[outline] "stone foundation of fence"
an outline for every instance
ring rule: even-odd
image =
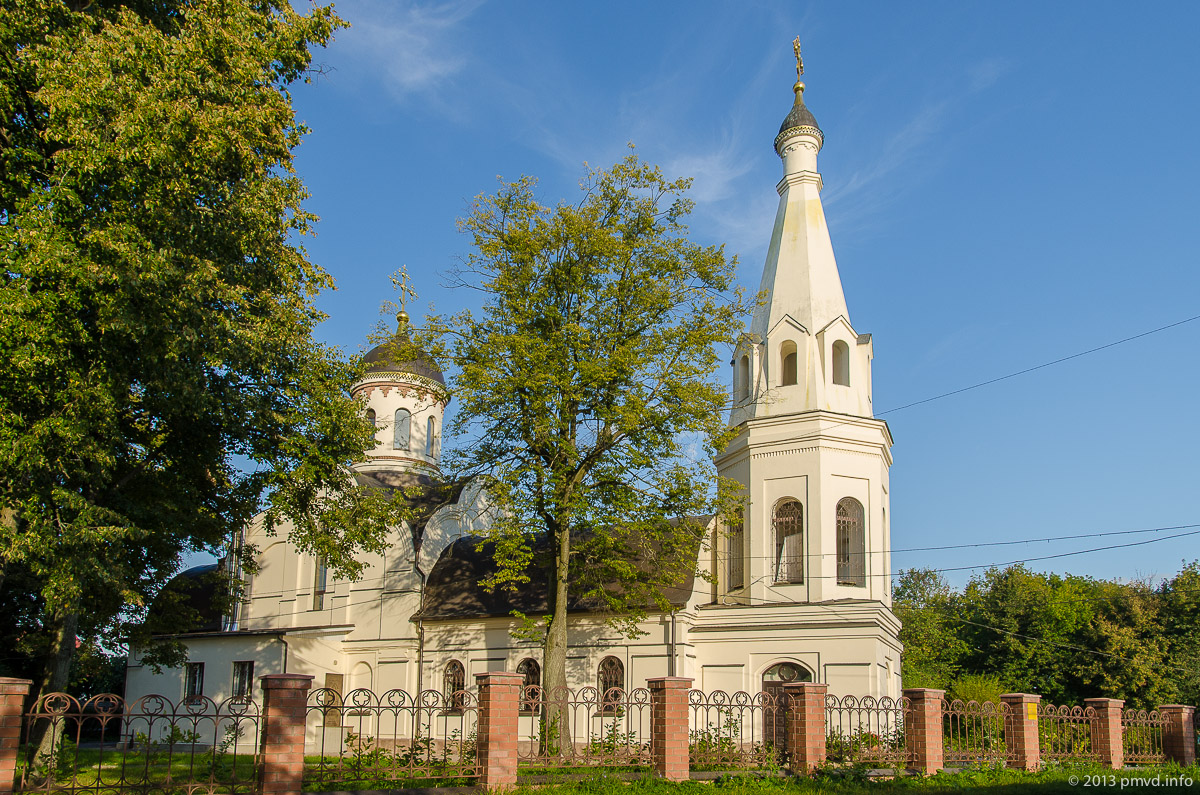
[[[305,736],[308,694],[313,682],[314,676],[294,674],[272,674],[260,678],[263,693],[261,763],[259,774],[259,795],[294,795],[301,792],[304,768]]]
[[[32,684],[31,680],[2,677],[0,681],[0,795],[11,795],[14,791],[14,783],[18,750],[25,702]]]

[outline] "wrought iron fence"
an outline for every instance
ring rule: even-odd
[[[1166,757],[1163,739],[1164,731],[1167,726],[1167,719],[1157,711],[1127,709],[1122,711],[1122,732],[1124,761],[1128,763],[1159,764],[1166,762]]]
[[[188,795],[253,793],[259,764],[260,709],[256,703],[245,696],[218,703],[204,696],[186,698],[178,703],[159,695],[149,695],[128,704],[117,695],[99,695],[82,702],[61,692],[41,696],[24,719],[24,745],[18,762],[17,789],[24,792],[89,793],[103,794],[180,792]]]
[[[473,689],[458,691],[448,695],[428,689],[417,699],[404,690],[390,690],[378,695],[367,689],[354,690],[343,697],[337,690],[323,688],[310,691],[306,720],[305,789],[387,789],[431,783],[469,783],[478,776],[477,743],[478,710],[477,695]]]
[[[525,768],[562,769],[597,766],[633,770],[647,769],[652,763],[650,752],[650,691],[644,688],[629,690],[613,688],[601,692],[597,687],[586,687],[575,690],[564,688],[545,689],[539,686],[529,686],[524,689],[518,721],[518,765]]]
[[[905,716],[910,706],[908,698],[836,696],[827,694],[825,704],[827,727],[827,757],[831,762],[873,764],[883,767],[902,768],[907,766],[909,756],[905,740]]]
[[[997,765],[1003,763],[1008,757],[1005,732],[1010,713],[1010,705],[1002,703],[955,700],[942,701],[943,729],[943,746],[944,762],[953,765]]]
[[[692,770],[724,770],[780,766],[783,762],[786,749],[786,711],[782,702],[786,697],[763,692],[752,695],[743,691],[728,693],[719,689],[708,693],[692,689],[689,693],[689,759]]]
[[[1097,760],[1098,756],[1092,746],[1093,727],[1097,720],[1096,712],[1092,707],[1040,704],[1038,708],[1038,729],[1041,758],[1048,761],[1075,760]]]

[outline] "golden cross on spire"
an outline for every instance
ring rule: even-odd
[[[799,36],[797,36],[793,43],[793,48],[796,60],[797,74],[797,80],[800,79],[804,72],[803,60],[801,54],[801,45]]]

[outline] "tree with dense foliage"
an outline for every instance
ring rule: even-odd
[[[1200,694],[1200,667],[1195,664],[1195,651],[1200,648],[1200,570],[1195,562],[1156,587],[1137,582],[1115,582],[1079,576],[1035,573],[1020,565],[987,571],[972,578],[962,592],[955,593],[935,571],[915,569],[902,572],[895,591],[894,608],[904,623],[900,638],[905,646],[902,669],[905,685],[963,690],[978,689],[981,682],[1001,683],[1006,690],[1039,693],[1052,703],[1080,703],[1084,698],[1102,696],[1126,699],[1131,705],[1150,706],[1173,701],[1192,703]]]
[[[309,73],[312,47],[323,46],[342,23],[327,6],[297,12],[287,0],[6,0],[0,4],[0,354],[0,601],[25,611],[20,640],[47,662],[36,675],[39,690],[67,685],[77,635],[114,635],[136,627],[147,603],[179,568],[183,553],[217,550],[260,509],[273,524],[288,520],[298,546],[324,555],[334,569],[353,575],[357,548],[378,548],[394,508],[382,496],[354,489],[346,466],[372,444],[372,430],[346,395],[356,369],[336,351],[313,340],[316,295],[332,281],[294,242],[316,220],[301,207],[306,191],[292,170],[293,152],[305,130],[294,117],[288,86]],[[179,647],[165,645],[147,661],[177,661]],[[166,611],[182,626],[187,610]]]
[[[707,521],[729,489],[719,489],[711,457],[727,443],[727,390],[717,374],[722,349],[737,336],[747,307],[741,292],[732,290],[736,264],[721,248],[689,242],[683,220],[693,205],[684,196],[689,180],[670,181],[632,154],[608,170],[587,172],[578,204],[543,205],[533,197],[534,181],[526,177],[476,201],[462,225],[475,246],[460,273],[463,283],[483,290],[487,300],[479,316],[469,311],[436,323],[450,360],[459,372],[452,385],[458,408],[454,429],[459,440],[448,461],[463,473],[488,473],[498,518],[490,530],[499,567],[489,586],[544,589],[549,614],[529,626],[543,638],[543,684],[548,688],[565,687],[569,604],[591,605],[629,634],[650,609],[671,610],[663,589],[678,585],[694,572]]]

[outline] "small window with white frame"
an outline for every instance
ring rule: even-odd
[[[205,664],[202,662],[190,662],[186,664],[185,673],[185,699],[188,701],[193,701],[202,697],[204,693],[204,678]]]
[[[232,696],[241,699],[252,698],[254,670],[254,661],[234,661],[232,675]]]

